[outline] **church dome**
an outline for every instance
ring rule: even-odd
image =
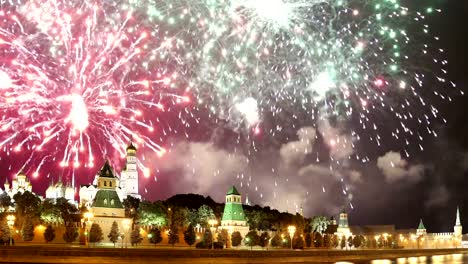
[[[129,142],[131,143],[127,146],[126,150],[129,151],[135,151],[136,153],[137,150],[133,143],[134,142]]]

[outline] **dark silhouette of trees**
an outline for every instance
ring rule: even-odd
[[[190,224],[184,233],[184,241],[191,247],[196,241],[196,234],[192,225]]]
[[[242,237],[240,233],[241,232],[236,231],[231,234],[231,245],[234,247],[236,247],[240,245],[242,241]]]
[[[78,232],[77,228],[75,224],[70,222],[66,226],[65,233],[63,234],[63,238],[66,243],[71,243],[75,241],[78,237]]]
[[[143,239],[142,235],[140,233],[140,228],[137,224],[131,232],[130,237],[131,245],[134,246],[138,246],[138,244],[140,244]]]
[[[168,240],[169,244],[170,244],[174,247],[175,244],[179,242],[179,238],[178,229],[177,225],[174,224],[170,227],[168,235]]]
[[[102,229],[97,223],[93,223],[90,228],[88,236],[90,244],[91,243],[98,243],[102,241],[103,239],[103,233]]]
[[[293,249],[303,249],[304,247],[304,240],[302,236],[299,234],[297,232],[293,238],[292,245]]]
[[[262,232],[259,239],[259,246],[263,247],[261,248],[268,247],[270,237],[268,233],[266,232]]]
[[[313,233],[314,237],[314,245],[316,248],[320,248],[323,247],[324,242],[323,239],[322,235],[320,233],[316,232]]]
[[[48,224],[44,232],[44,238],[46,242],[47,243],[48,243],[54,240],[55,238],[55,230],[52,226],[52,225]]]
[[[150,230],[149,235],[149,239],[150,243],[155,244],[155,245],[161,242],[162,240],[161,232],[159,228],[157,227],[152,227]]]
[[[305,236],[305,246],[308,248],[310,248],[312,244],[312,237],[310,232],[307,232]]]
[[[32,220],[30,217],[26,217],[23,223],[21,233],[23,241],[32,241],[34,237],[34,225]]]
[[[282,243],[282,240],[280,234],[276,233],[271,240],[271,246],[274,247],[280,247]]]
[[[115,220],[112,224],[110,232],[108,235],[109,240],[114,244],[114,247],[119,238],[120,232],[119,234],[119,229],[118,225],[116,221]]]
[[[220,245],[221,243],[224,249],[224,246],[227,246],[228,237],[228,233],[227,230],[223,229],[220,229],[217,234],[217,241]]]
[[[259,242],[260,238],[258,234],[255,230],[252,230],[247,233],[244,239],[244,244],[251,247],[251,250],[253,246],[255,246],[259,245]]]
[[[125,209],[125,215],[126,217],[135,218],[137,214],[139,207],[140,203],[140,199],[138,199],[132,196],[128,195],[123,201],[123,205]]]

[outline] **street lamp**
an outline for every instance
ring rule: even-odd
[[[89,237],[90,235],[90,228],[92,224],[92,218],[94,217],[93,213],[89,212],[85,212],[84,215],[86,226],[86,230],[85,234],[87,238],[88,248],[90,245]]]
[[[288,232],[290,236],[291,242],[291,248],[292,250],[292,245],[294,233],[296,232],[296,227],[291,225],[289,226],[288,227]]]
[[[215,219],[212,219],[208,220],[208,224],[211,226],[212,242],[212,249],[214,249],[214,235],[215,227],[218,223],[219,222]]]
[[[123,223],[123,225],[125,232],[124,236],[125,242],[125,246],[127,249],[127,240],[128,234],[127,234],[130,227],[131,222],[130,221],[129,219],[124,219],[122,223]]]
[[[9,244],[12,245],[12,233],[11,235],[12,230],[15,220],[16,219],[14,215],[8,215],[7,218],[7,223],[10,229],[10,231]]]

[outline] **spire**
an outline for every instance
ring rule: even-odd
[[[249,202],[248,194],[246,194],[246,199],[245,203],[246,205],[250,205],[250,200]]]
[[[456,218],[456,224],[454,225],[458,226],[461,226],[460,215],[459,208],[457,205]]]
[[[105,163],[102,168],[99,174],[99,177],[115,178],[114,174],[108,160],[106,159]]]
[[[419,224],[418,229],[426,229],[423,223],[422,219],[420,219],[420,223]]]
[[[129,144],[126,149],[128,151],[126,152],[132,151],[136,152],[137,150],[133,143],[133,137],[131,134],[130,139],[130,140]]]

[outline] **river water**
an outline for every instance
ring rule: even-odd
[[[359,264],[468,264],[468,254],[452,254],[450,255],[438,255],[418,257],[401,258],[395,259],[381,259],[369,261],[359,262],[336,262],[336,264],[352,264],[350,263]]]

